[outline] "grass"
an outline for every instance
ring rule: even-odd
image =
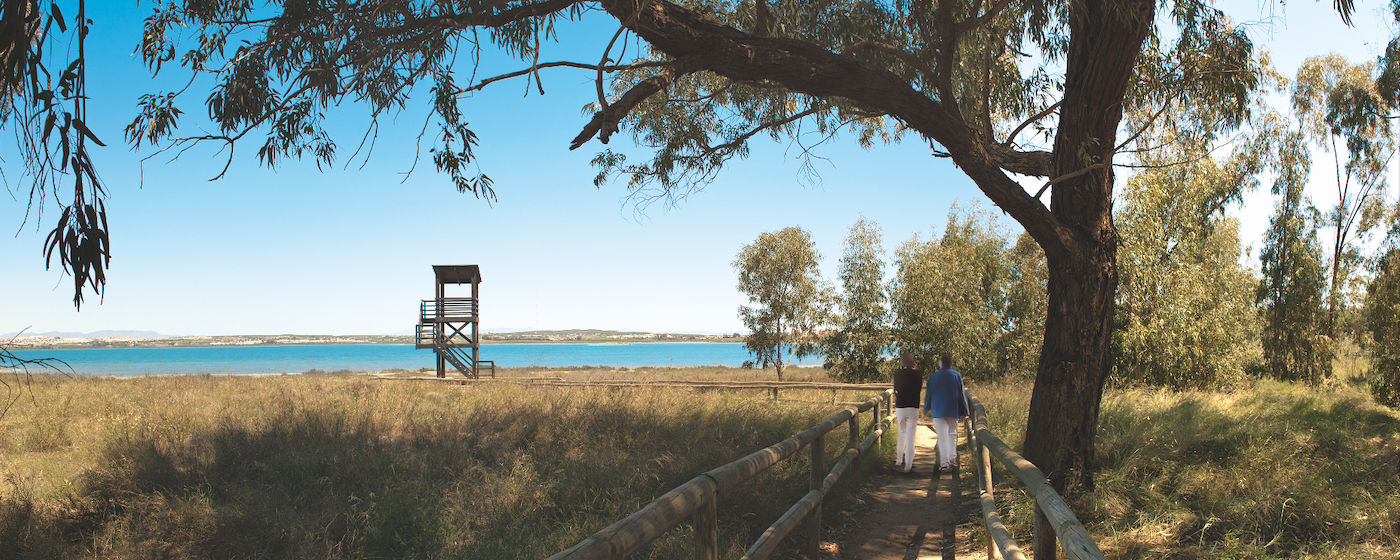
[[[0,423],[0,557],[22,558],[542,558],[570,546],[698,474],[783,439],[832,414],[829,391],[786,392],[778,405],[758,391],[548,388],[501,384],[462,386],[367,380],[357,375],[322,375],[246,377],[195,376],[116,379],[36,377],[27,394]],[[805,452],[720,499],[721,551],[736,557],[807,488]],[[687,521],[636,558],[671,558],[691,555],[692,538]],[[831,458],[845,442],[843,434],[827,439]],[[828,517],[838,515],[842,497],[827,506]],[[868,456],[864,467],[874,469],[880,458]],[[605,375],[598,370],[564,375]]]
[[[1097,445],[1096,492],[1071,497],[1071,506],[1110,558],[1220,558],[1243,559],[1400,557],[1400,412],[1375,405],[1363,388],[1344,382],[1315,387],[1257,380],[1226,392],[1172,392],[1149,389],[1109,390],[1104,397]],[[993,431],[1020,449],[1029,385],[971,387],[988,407]],[[999,508],[1020,542],[1030,541],[1031,501],[1011,477],[998,467]]]

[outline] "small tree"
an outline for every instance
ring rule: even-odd
[[[1000,359],[1006,372],[1013,375],[1024,374],[1031,377],[1036,369],[1045,333],[1048,294],[1046,289],[1047,271],[1044,253],[1029,234],[1022,233],[1009,253],[1010,277],[1008,284],[1006,309],[1002,318],[1003,332],[999,346]]]
[[[1008,234],[983,209],[964,210],[955,206],[949,212],[948,225],[941,239],[921,242],[917,236],[901,245],[896,252],[897,273],[891,290],[896,345],[902,350],[916,353],[923,367],[936,369],[936,357],[944,352],[958,355],[959,370],[973,378],[989,379],[1000,375],[998,344],[1003,332],[1003,320],[1007,302],[1007,284],[1011,277],[1007,256]]]
[[[840,325],[840,329],[825,340],[823,347],[829,367],[837,378],[850,382],[866,382],[881,379],[879,367],[890,346],[889,313],[885,306],[887,298],[883,281],[882,239],[879,225],[862,217],[851,229],[845,241],[840,270],[843,290],[840,300],[840,315],[835,322]]]
[[[1365,309],[1366,324],[1374,341],[1373,352],[1374,359],[1370,377],[1371,392],[1377,401],[1388,406],[1400,407],[1400,249],[1391,248],[1380,258],[1376,274],[1368,286]]]
[[[815,248],[809,233],[799,227],[788,227],[777,232],[761,234],[754,243],[744,246],[733,263],[739,274],[738,288],[756,307],[740,306],[739,316],[752,333],[746,339],[746,345],[760,367],[775,365],[779,381],[783,379],[783,344],[789,345],[798,359],[818,353],[819,349],[814,332],[824,321],[829,312],[828,296],[817,267],[821,257]]]
[[[1242,377],[1259,336],[1252,293],[1257,280],[1240,262],[1239,222],[1225,214],[1225,207],[1238,200],[1241,193],[1256,186],[1264,152],[1274,135],[1263,134],[1241,143],[1229,157],[1216,160],[1206,144],[1151,136],[1143,143],[1165,147],[1140,152],[1137,158],[1144,170],[1129,180],[1115,218],[1123,238],[1118,257],[1121,280],[1118,292],[1115,374],[1124,380],[1178,388],[1209,387],[1225,379]],[[1261,122],[1282,122],[1274,113]],[[1174,136],[1174,130],[1164,130],[1162,136]]]
[[[1332,156],[1337,197],[1335,205],[1323,215],[1323,226],[1334,231],[1329,257],[1330,274],[1327,301],[1327,335],[1338,339],[1336,325],[1338,314],[1348,308],[1356,298],[1353,279],[1364,263],[1359,246],[1380,221],[1384,213],[1386,189],[1385,173],[1395,153],[1395,146],[1385,102],[1372,79],[1375,63],[1351,64],[1338,54],[1307,58],[1298,72],[1292,96],[1292,105],[1306,135],[1319,147]]]
[[[1270,374],[1280,379],[1316,382],[1331,372],[1332,341],[1326,334],[1326,314],[1323,301],[1326,288],[1326,279],[1315,225],[1318,213],[1302,194],[1310,163],[1301,132],[1287,132],[1273,161],[1277,177],[1272,189],[1274,194],[1281,197],[1271,220],[1260,256],[1262,277],[1256,298],[1263,316],[1263,352]]]

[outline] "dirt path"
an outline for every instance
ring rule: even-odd
[[[986,558],[985,546],[980,542],[970,542],[964,531],[977,521],[971,516],[976,506],[976,483],[970,471],[965,478],[956,473],[936,473],[936,436],[927,421],[922,420],[916,436],[916,455],[913,473],[907,474],[890,464],[885,472],[871,479],[870,488],[856,505],[851,524],[842,530],[834,547],[824,551],[823,558],[827,560],[860,560],[977,559]],[[963,452],[962,463],[968,465],[967,453]]]

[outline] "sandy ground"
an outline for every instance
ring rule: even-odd
[[[926,419],[921,421],[916,437],[916,457],[913,472],[908,474],[890,464],[883,473],[873,478],[855,507],[849,523],[833,536],[836,544],[823,551],[822,558],[826,560],[982,559],[987,557],[984,543],[970,541],[965,532],[977,522],[976,481],[971,471],[936,473],[936,436]],[[960,433],[961,464],[971,463],[963,446],[966,435]]]

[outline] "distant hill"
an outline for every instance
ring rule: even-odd
[[[152,331],[118,330],[103,330],[87,333],[65,332],[38,332],[26,331],[21,336],[35,336],[65,338],[164,338],[168,336]],[[6,338],[20,336],[20,333],[11,332],[0,336]]]
[[[542,330],[499,332],[494,332],[489,334],[526,335],[563,337],[574,336],[579,336],[587,338],[600,338],[613,337],[627,335],[649,335],[654,333],[635,331],[623,331],[588,329],[568,329],[566,330]]]

